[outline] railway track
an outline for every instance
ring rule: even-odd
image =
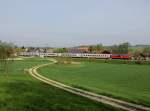
[[[29,74],[35,78],[45,83],[53,86],[64,90],[74,94],[88,98],[95,101],[100,102],[104,104],[110,105],[110,106],[122,109],[129,111],[150,111],[150,108],[144,106],[131,103],[120,100],[105,96],[91,92],[83,90],[84,89],[75,88],[64,84],[47,78],[41,75],[37,72],[38,67],[39,68],[53,64],[57,62],[55,59],[53,59],[49,60],[53,62],[45,64],[42,65],[39,65],[29,69]]]

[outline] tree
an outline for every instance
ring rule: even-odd
[[[94,46],[89,46],[89,50],[91,54],[94,50],[95,49]]]
[[[63,49],[62,47],[62,52],[68,52],[68,49],[64,47]]]
[[[117,45],[113,45],[111,48],[111,52],[115,54],[116,54],[120,53],[118,51],[118,46]]]
[[[102,44],[98,44],[95,46],[96,52],[97,53],[101,53],[99,52],[103,50],[103,45]]]
[[[133,54],[134,59],[139,60],[143,59],[142,58],[142,49],[136,49]]]
[[[89,46],[89,51],[92,53],[96,52],[94,53],[101,53],[99,52],[103,50],[103,45],[101,44],[96,44],[98,45],[93,45]]]
[[[54,52],[59,53],[63,53],[68,52],[68,49],[64,47],[65,48],[58,48],[54,50]]]
[[[112,53],[119,54],[128,54],[129,48],[128,50],[129,44],[128,42],[124,43],[123,43],[117,46],[118,45],[114,45],[112,48]]]
[[[22,45],[21,49],[25,49],[24,45],[23,47]]]
[[[143,55],[145,59],[148,57],[150,57],[150,48],[144,48],[142,52]]]
[[[7,65],[7,59],[14,56],[15,51],[14,48],[15,46],[13,44],[9,43],[1,42],[0,40],[0,58],[1,68],[3,68],[6,72],[8,68]]]

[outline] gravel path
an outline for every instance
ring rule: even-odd
[[[150,108],[144,106],[131,103],[120,100],[105,96],[91,92],[83,90],[84,89],[75,88],[64,84],[50,79],[43,76],[38,73],[37,70],[39,68],[53,64],[57,62],[55,59],[50,59],[51,63],[43,64],[44,65],[39,65],[29,69],[29,74],[35,78],[43,82],[56,87],[72,93],[77,95],[85,97],[95,101],[103,103],[117,108],[123,109],[129,111],[150,111]]]

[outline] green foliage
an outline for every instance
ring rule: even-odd
[[[0,41],[0,59],[5,59],[11,57],[14,52],[14,45],[12,44],[10,44],[3,42]]]
[[[146,48],[138,48],[134,51],[133,56],[133,57],[138,60],[147,59],[145,58],[150,57],[150,48],[148,47]]]
[[[101,44],[96,44],[98,45],[93,45],[89,46],[89,51],[92,53],[100,53],[103,49],[103,45]]]
[[[15,51],[14,52],[14,48],[15,46],[13,44],[9,43],[10,44],[3,42],[0,41],[0,69],[6,72],[7,73],[9,65],[8,66],[8,61],[6,59],[15,56],[13,55]]]
[[[68,52],[68,49],[66,48],[58,48],[53,51],[56,53],[64,53]]]
[[[118,45],[114,45],[112,48],[112,53],[117,54],[127,54],[129,50],[128,51],[129,43],[123,43],[117,46]]]
[[[142,52],[145,58],[146,57],[150,57],[150,48],[144,48],[143,52]]]

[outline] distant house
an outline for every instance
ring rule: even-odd
[[[85,52],[89,52],[89,46],[81,46],[77,48],[79,49],[78,50],[84,51]]]
[[[70,53],[89,53],[89,46],[81,46],[77,47],[71,48],[67,51]]]

